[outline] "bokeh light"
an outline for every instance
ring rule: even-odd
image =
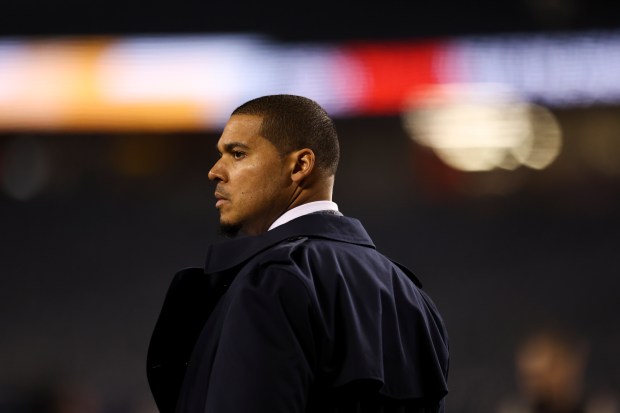
[[[403,119],[405,127],[413,140],[432,149],[448,166],[465,171],[489,171],[496,168],[515,169],[521,165],[536,169],[546,168],[558,156],[561,146],[561,132],[558,124],[551,112],[540,106],[521,101],[516,94],[504,86],[491,84],[480,85],[446,85],[429,89],[423,97],[417,96],[414,106],[404,114]]]

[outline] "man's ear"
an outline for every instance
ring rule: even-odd
[[[294,163],[293,168],[291,172],[291,178],[294,182],[299,183],[303,181],[310,176],[314,169],[315,165],[315,155],[313,151],[309,148],[305,148],[291,153],[292,160]]]

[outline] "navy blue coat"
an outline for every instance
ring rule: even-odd
[[[209,246],[205,269],[190,269],[179,272],[171,284],[149,346],[147,369],[150,386],[160,413],[429,412],[443,412],[443,397],[447,394],[448,340],[444,325],[436,308],[412,273],[379,253],[359,221],[341,216],[312,214],[298,218],[259,236],[243,237]]]

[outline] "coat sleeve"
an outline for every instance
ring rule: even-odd
[[[304,284],[292,271],[282,266],[272,265],[254,275],[239,286],[226,312],[209,382],[205,413],[292,413],[305,411],[310,384],[313,378],[314,348],[310,318],[310,297]]]
[[[147,377],[156,403],[160,413],[173,413],[175,409],[188,362],[197,338],[214,306],[216,305],[224,291],[222,284],[225,277],[207,277],[201,268],[188,268],[177,273],[174,278],[169,288],[150,341],[147,357]]]

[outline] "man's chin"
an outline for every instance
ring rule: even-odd
[[[239,233],[241,229],[241,225],[236,223],[234,223],[220,222],[219,231],[220,234],[226,237],[236,237]]]

